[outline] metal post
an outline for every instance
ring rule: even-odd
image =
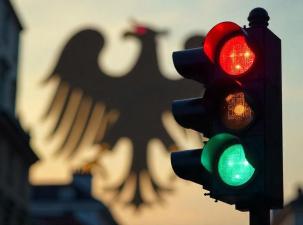
[[[252,209],[250,211],[250,225],[270,225],[270,210],[269,208],[259,207],[258,208]]]

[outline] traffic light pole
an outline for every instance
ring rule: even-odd
[[[250,225],[270,225],[270,210],[269,208],[259,207],[258,208],[252,209],[250,211]]]

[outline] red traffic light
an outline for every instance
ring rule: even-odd
[[[248,71],[252,66],[255,60],[255,53],[251,50],[247,44],[245,37],[242,35],[238,35],[233,37],[226,41],[220,51],[219,56],[219,63],[224,72],[225,72],[230,75],[234,76],[241,75]]]
[[[218,63],[222,70],[229,75],[234,76],[242,75],[250,69],[253,65],[256,57],[254,52],[248,47],[247,41],[245,37],[246,33],[240,26],[235,23],[231,22],[222,22],[213,27],[207,34],[205,40],[203,48],[204,52],[211,62]],[[230,38],[226,40],[229,36]]]

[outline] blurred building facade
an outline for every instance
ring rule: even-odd
[[[28,172],[30,165],[34,163],[37,159],[29,144],[29,136],[21,127],[18,120],[15,116],[16,86],[18,61],[19,35],[22,28],[21,24],[9,0],[2,0],[0,3],[0,225],[26,225],[30,224],[28,206],[29,187],[28,176]]]
[[[9,112],[9,113],[14,114],[15,109],[16,91],[16,86],[18,63],[19,37],[22,26],[9,0],[1,0],[0,3],[0,75],[0,106]]]
[[[31,225],[117,225],[117,223],[107,208],[103,204],[92,197],[91,192],[91,186],[92,176],[88,173],[74,173],[72,184],[64,185],[41,185],[33,186],[31,190],[31,208],[33,224]]]
[[[292,201],[285,206],[284,209],[280,210],[275,210],[273,214],[273,220],[272,225],[302,225],[303,223],[303,194],[302,189],[299,189],[297,198]]]
[[[31,149],[29,143],[29,136],[24,132],[16,119],[11,115],[2,109],[0,111],[0,225],[29,225],[29,220],[28,199],[29,192],[28,171],[31,164],[32,164],[38,159]]]

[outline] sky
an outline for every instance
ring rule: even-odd
[[[182,41],[194,32],[205,33],[220,21],[232,21],[242,25],[247,25],[247,17],[250,10],[258,6],[266,8],[270,17],[269,28],[282,39],[283,97],[283,114],[284,180],[285,197],[286,202],[295,196],[297,187],[303,183],[302,167],[303,151],[300,149],[303,145],[302,133],[300,129],[303,125],[302,114],[303,116],[302,59],[303,45],[299,43],[303,38],[303,19],[302,14],[303,2],[299,0],[286,1],[282,0],[192,0],[184,1],[168,0],[164,1],[160,0],[149,1],[141,0],[64,0],[12,0],[24,27],[21,39],[19,74],[17,101],[17,112],[21,119],[23,126],[32,133],[32,146],[43,161],[42,165],[35,165],[32,174],[32,182],[42,182],[46,171],[48,176],[61,182],[67,181],[70,177],[70,164],[68,169],[65,162],[50,160],[49,153],[56,143],[45,144],[43,137],[51,122],[44,124],[39,120],[54,90],[54,84],[44,86],[40,83],[48,76],[55,64],[61,49],[72,34],[86,27],[92,27],[104,32],[107,43],[99,62],[101,66],[111,73],[118,75],[132,66],[135,61],[139,48],[134,41],[121,39],[121,35],[125,30],[130,29],[132,20],[169,30],[169,35],[160,40],[161,51],[159,56],[161,60],[161,68],[167,76],[172,79],[176,77],[171,58],[171,52],[182,48]],[[157,218],[151,216],[149,209],[144,210],[139,218],[132,216],[132,212],[120,213],[122,206],[113,207],[114,213],[122,224],[139,224],[143,221],[150,221],[150,224],[184,224],[188,221],[192,224],[222,224],[222,221],[238,221],[232,224],[248,224],[247,214],[236,212],[233,207],[221,203],[215,204],[208,198],[204,197],[199,186],[178,181],[176,185],[180,191],[175,195],[168,197],[166,207],[156,206],[151,211],[159,214]],[[176,210],[183,210],[184,215],[175,214]],[[48,172],[51,167],[53,172]]]

